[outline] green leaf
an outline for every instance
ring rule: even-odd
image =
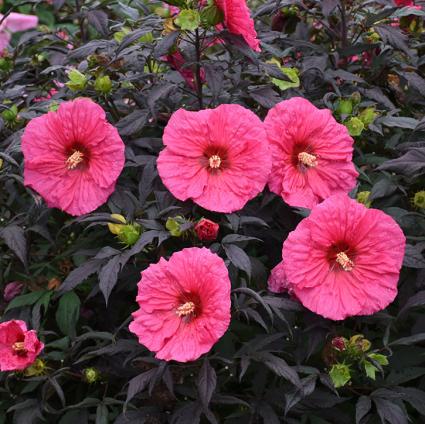
[[[14,308],[25,306],[29,306],[34,304],[43,296],[48,292],[45,290],[40,290],[16,297],[10,302],[6,310],[7,311]]]
[[[75,337],[75,328],[79,318],[80,308],[80,300],[78,296],[72,290],[63,295],[60,299],[58,308],[56,314],[56,321],[61,332],[66,335],[71,337]]]
[[[345,364],[336,364],[334,365],[333,365],[329,373],[333,383],[336,388],[342,387],[350,381],[351,377],[350,371],[349,367]]]
[[[278,87],[283,91],[289,88],[296,88],[300,86],[299,72],[297,68],[286,67],[282,66],[278,60],[274,58],[267,63],[272,63],[278,67],[282,73],[288,77],[289,81],[284,80],[277,78],[271,78],[272,83]]]
[[[367,355],[367,356],[379,363],[381,365],[388,365],[389,363],[387,357],[384,355],[375,353],[371,353]]]
[[[375,375],[378,370],[373,364],[368,361],[364,361],[364,366],[366,373],[366,375],[370,378],[374,380],[376,379],[376,377]]]
[[[182,10],[179,14],[175,20],[175,22],[182,30],[189,31],[193,31],[197,29],[200,25],[201,21],[201,17],[198,11],[196,10]]]

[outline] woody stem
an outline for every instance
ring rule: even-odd
[[[195,71],[196,87],[197,96],[198,100],[199,108],[201,111],[203,108],[203,91],[202,86],[201,69],[202,71],[201,62],[201,39],[198,28],[195,31],[195,38],[196,60],[196,67]]]

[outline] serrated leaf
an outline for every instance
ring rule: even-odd
[[[215,371],[211,366],[207,358],[204,362],[202,367],[198,376],[198,381],[197,385],[198,389],[199,397],[205,409],[207,409],[209,404],[211,400],[212,395],[216,387],[217,379]]]
[[[360,424],[361,421],[367,414],[371,409],[372,405],[371,400],[369,397],[365,396],[361,396],[358,400],[356,404],[356,424]]]
[[[8,247],[13,251],[23,264],[27,268],[27,244],[24,231],[22,228],[16,225],[12,224],[5,227],[0,230],[0,238],[2,238]]]
[[[106,305],[108,304],[108,300],[111,292],[115,286],[117,282],[118,276],[121,266],[121,259],[122,259],[120,255],[116,255],[116,256],[109,260],[107,264],[102,267],[99,272],[99,287],[104,296]]]

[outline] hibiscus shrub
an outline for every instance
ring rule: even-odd
[[[425,154],[424,1],[407,0],[325,0],[321,1],[239,0],[96,1],[90,0],[0,0],[0,419],[0,423],[174,423],[226,423],[397,424],[425,422]]]

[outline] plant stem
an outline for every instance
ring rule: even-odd
[[[80,31],[80,35],[82,43],[85,43],[86,39],[84,24],[84,18],[81,11],[81,7],[82,5],[80,0],[75,0],[75,1],[78,17]]]
[[[200,110],[202,110],[204,106],[203,103],[203,91],[202,86],[201,69],[202,71],[201,62],[201,40],[198,29],[196,29],[195,34],[196,38],[195,38],[196,60],[196,71],[195,75],[196,83],[196,88],[199,107]]]

